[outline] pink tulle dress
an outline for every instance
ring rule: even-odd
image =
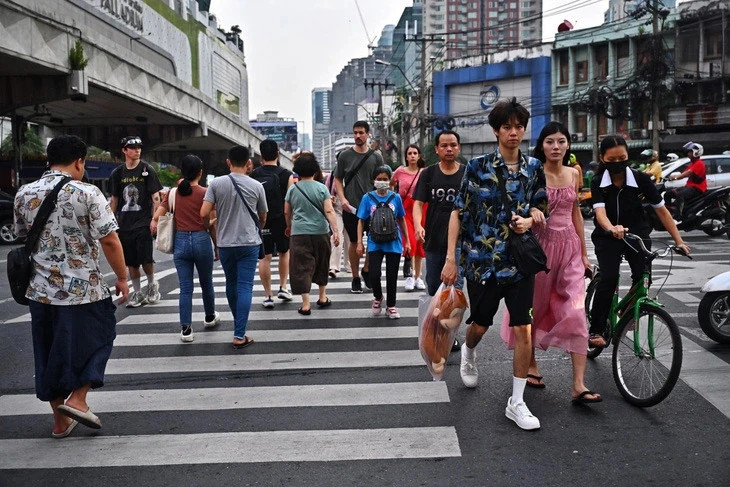
[[[549,347],[558,347],[570,353],[586,354],[588,337],[584,304],[585,295],[584,268],[581,255],[581,242],[572,223],[572,213],[576,198],[576,192],[573,185],[557,188],[547,187],[549,207],[549,217],[545,226],[533,228],[544,250],[548,260],[549,273],[540,272],[536,275],[533,308],[532,342],[535,347],[545,350]],[[509,316],[506,310],[501,328],[501,336],[509,348],[514,348],[514,335],[509,326]]]

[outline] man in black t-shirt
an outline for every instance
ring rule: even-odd
[[[123,247],[125,260],[133,286],[133,292],[130,296],[127,307],[137,307],[147,303],[156,303],[160,298],[159,287],[154,278],[154,267],[151,224],[153,214],[161,202],[160,193],[162,186],[153,168],[141,160],[142,139],[137,136],[129,136],[122,139],[122,152],[125,158],[125,163],[115,168],[110,176],[111,190],[111,208],[117,217],[119,228],[118,234]],[[146,293],[142,293],[140,265],[148,278],[148,285]]]
[[[278,165],[279,151],[277,143],[269,138],[260,142],[260,149],[262,164],[251,173],[252,178],[262,183],[266,196],[268,211],[267,218],[262,233],[265,251],[265,257],[259,261],[259,272],[265,293],[262,305],[266,308],[274,308],[273,294],[271,288],[271,261],[275,251],[279,257],[279,269],[280,283],[277,298],[287,301],[292,301],[292,295],[287,289],[287,281],[289,273],[289,237],[285,235],[286,223],[284,216],[284,200],[287,191],[294,181],[292,172]]]

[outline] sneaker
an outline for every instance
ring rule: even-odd
[[[378,317],[381,313],[382,307],[382,298],[380,299],[373,299],[372,302],[371,310],[373,315]]]
[[[193,342],[194,339],[192,327],[191,325],[187,325],[182,327],[181,333],[180,337],[182,342]]]
[[[405,290],[409,292],[414,290],[415,286],[415,281],[413,277],[407,277],[405,283]]]
[[[400,315],[398,309],[395,307],[387,307],[386,310],[386,317],[390,319],[399,319]]]
[[[292,299],[293,299],[291,294],[288,290],[280,288],[278,292],[277,297],[282,300],[288,301],[292,301]]]
[[[455,337],[454,342],[452,345],[451,352],[456,352],[460,350],[461,348],[461,346],[457,339]]]
[[[159,285],[156,281],[148,286],[146,299],[149,304],[153,304],[160,300],[161,296],[159,290]]]
[[[460,376],[465,387],[474,388],[477,386],[478,376],[478,370],[475,362],[475,358],[470,359],[466,358],[466,343],[464,343],[461,348],[461,355]]]
[[[130,296],[128,301],[126,305],[127,308],[135,308],[147,304],[147,299],[143,296],[141,292],[135,290]]]
[[[353,278],[352,281],[351,289],[351,293],[356,294],[361,294],[362,292],[362,287],[360,278]]]
[[[369,271],[362,269],[361,271],[362,281],[368,289],[371,289],[371,286],[369,280]]]
[[[540,428],[540,421],[532,414],[524,401],[516,404],[512,404],[512,396],[508,400],[507,406],[505,412],[506,417],[515,422],[522,430],[535,430]]]
[[[425,290],[426,288],[426,286],[424,282],[421,278],[417,278],[416,280],[415,278],[415,288],[418,290]]]
[[[329,278],[332,279],[336,279],[338,271],[331,269],[328,274]]]
[[[214,316],[212,320],[208,321],[206,317],[204,320],[204,324],[203,322],[205,328],[212,328],[216,326],[220,323],[220,313],[216,311],[213,316]]]
[[[274,301],[272,296],[268,296],[263,300],[262,304],[264,308],[274,308]]]

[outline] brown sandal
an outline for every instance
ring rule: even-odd
[[[232,345],[234,349],[241,349],[253,343],[254,341],[253,339],[248,337],[249,336],[245,336],[242,342],[238,343],[235,341],[236,339],[234,338],[234,341]]]

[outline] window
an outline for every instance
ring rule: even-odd
[[[568,106],[559,106],[554,108],[554,116],[556,120],[563,124],[567,127],[568,125]]]
[[[712,160],[714,168],[714,172],[711,168],[709,173],[721,174],[726,175],[730,175],[730,158],[718,158]]]
[[[559,76],[558,85],[569,85],[569,55],[568,50],[563,50],[558,53],[559,72]]]
[[[710,59],[719,59],[722,55],[722,35],[721,26],[708,27],[705,31],[705,58]]]
[[[498,12],[496,11],[490,11],[489,13],[489,17],[491,18],[495,18],[498,17]]]
[[[624,41],[616,44],[616,54],[617,76],[620,77],[625,77],[629,75],[631,70],[630,63],[630,54],[629,41]]]
[[[588,76],[587,69],[588,65],[587,61],[576,61],[575,64],[575,82],[578,83],[586,82],[588,80]]]
[[[477,12],[469,12],[467,16],[467,18],[472,19],[476,19],[477,17]]]
[[[509,7],[511,9],[516,9],[517,7],[517,3],[515,2],[510,2]]]
[[[576,133],[581,133],[585,136],[588,133],[587,114],[583,113],[578,113],[575,117],[575,121]]]
[[[594,54],[595,63],[594,70],[595,79],[604,80],[608,75],[608,47],[604,45],[595,47]]]

